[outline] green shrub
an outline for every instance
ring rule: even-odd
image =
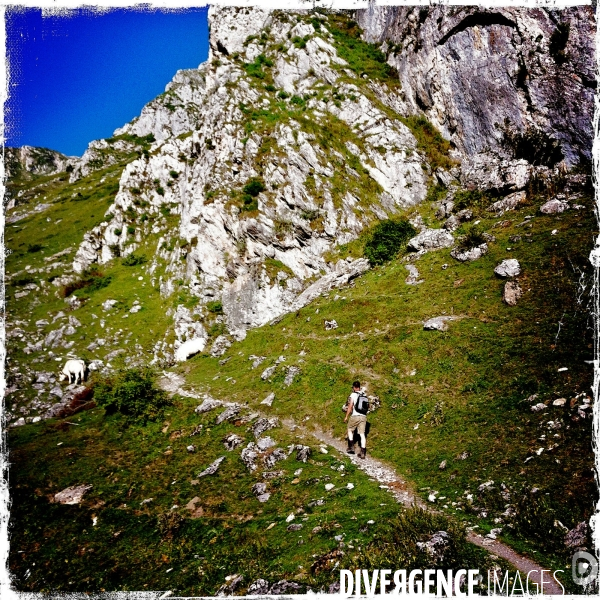
[[[161,196],[164,196],[165,194],[164,188],[162,186],[158,186],[156,189],[157,194]]]
[[[383,221],[376,225],[365,244],[364,255],[369,261],[371,265],[380,265],[394,258],[406,244],[410,238],[416,234],[414,227],[405,219],[389,220]]]
[[[40,244],[36,243],[32,244],[29,244],[27,248],[27,252],[29,253],[33,253],[41,251],[44,247]]]
[[[218,301],[212,301],[207,303],[206,305],[208,310],[213,313],[217,314],[221,314],[223,312],[222,305],[221,301],[216,300]]]
[[[122,265],[127,266],[136,266],[147,262],[147,257],[140,255],[136,255],[133,253],[128,255],[122,259]]]
[[[127,228],[127,232],[129,235],[133,235],[135,232],[135,227],[131,226],[128,226]]]
[[[108,415],[120,413],[132,420],[144,422],[159,418],[164,408],[172,404],[165,392],[155,385],[155,375],[149,368],[136,368],[118,372],[115,376],[106,379],[95,385],[94,392],[94,397],[99,406],[103,407]]]
[[[169,174],[173,179],[177,179],[179,177],[179,173],[178,172],[174,170],[170,170]]]
[[[122,229],[120,228],[115,228],[113,231],[114,235],[119,236],[121,235],[122,231]]]
[[[479,190],[463,190],[455,193],[454,200],[453,198],[455,210],[461,210],[469,208],[478,209],[482,209],[490,203],[490,199],[484,193]]]
[[[258,194],[262,192],[266,189],[264,184],[262,180],[258,178],[251,178],[246,184],[243,189],[244,194],[249,195],[254,198],[258,196]]]

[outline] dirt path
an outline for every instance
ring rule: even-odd
[[[351,460],[351,462],[382,486],[386,487],[399,504],[409,507],[416,506],[428,510],[435,510],[415,494],[406,481],[398,474],[394,468],[375,458],[368,455],[365,459],[360,459],[355,455],[345,454],[345,443],[318,429],[309,429],[296,423],[290,419],[281,419],[281,424],[293,431],[298,431],[311,435],[321,442],[334,448]],[[543,589],[547,594],[558,595],[563,595],[563,589],[551,576],[551,571],[531,560],[520,555],[504,543],[477,534],[471,531],[467,536],[468,541],[504,559],[525,575],[530,573],[529,580],[541,587],[542,577],[544,581]],[[183,377],[174,373],[163,372],[164,376],[159,382],[162,388],[169,393],[178,393],[184,396],[201,399],[202,394],[183,389],[185,382]]]
[[[504,559],[525,575],[530,573],[529,580],[541,586],[542,576],[544,581],[543,589],[546,594],[559,595],[565,594],[562,587],[553,579],[550,570],[519,554],[502,542],[485,537],[471,531],[467,536],[468,541]],[[398,502],[408,507],[415,505],[428,510],[433,510],[422,499],[415,495],[405,480],[390,466],[375,458],[368,456],[364,459],[360,459],[355,455],[346,455],[351,461],[355,465],[381,484],[387,486],[390,492]],[[315,428],[315,430],[305,431],[311,434],[318,440],[335,448],[340,452],[345,453],[345,443]],[[304,429],[289,421],[284,421],[283,424],[291,428]]]

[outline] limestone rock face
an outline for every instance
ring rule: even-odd
[[[357,18],[369,41],[385,43],[389,62],[397,68],[404,92],[403,100],[413,113],[424,112],[464,156],[475,157],[483,153],[512,160],[521,159],[549,165],[563,154],[569,167],[591,157],[593,134],[591,119],[596,84],[594,62],[595,15],[592,7],[575,7],[566,9],[479,7],[394,7],[374,6],[357,11]],[[543,141],[536,156],[524,155],[523,137]],[[553,153],[551,140],[558,142],[561,152]]]
[[[36,175],[48,175],[65,171],[68,165],[73,164],[77,159],[74,157],[68,157],[58,152],[44,148],[34,147],[26,145],[17,148],[9,147],[5,148],[4,162],[5,166],[5,173],[8,178],[13,178],[23,173],[28,173]]]
[[[151,236],[158,238],[153,260],[144,268],[165,299],[174,293],[181,280],[200,303],[194,315],[174,318],[177,337],[174,350],[157,349],[155,353],[173,356],[186,341],[208,337],[205,331],[192,331],[207,303],[220,301],[226,333],[240,341],[248,328],[260,326],[313,300],[316,296],[348,282],[370,268],[366,260],[334,261],[323,257],[337,245],[351,241],[374,222],[394,215],[401,208],[414,205],[425,199],[430,169],[410,129],[402,122],[406,106],[395,90],[378,81],[367,81],[352,70],[339,55],[325,15],[321,17],[322,26],[315,28],[310,19],[254,8],[212,7],[209,12],[211,30],[209,59],[197,69],[179,71],[161,95],[144,107],[140,116],[114,133],[114,138],[91,143],[72,176],[79,177],[95,167],[99,155],[106,156],[107,144],[123,154],[144,142],[144,151],[123,169],[118,192],[103,223],[86,233],[73,261],[73,269],[78,274],[93,263],[101,264],[130,254]],[[322,84],[334,86],[334,102],[322,95]],[[335,143],[322,137],[323,130],[337,130]],[[307,38],[305,45],[292,42],[297,38]],[[165,218],[168,213],[177,219],[177,225]],[[275,112],[278,119],[264,120]]]

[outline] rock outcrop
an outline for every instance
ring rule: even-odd
[[[519,8],[462,6],[408,7],[373,6],[357,12],[357,19],[369,41],[383,44],[389,63],[397,68],[402,85],[403,99],[412,114],[424,113],[455,146],[468,162],[484,157],[484,162],[499,164],[503,158],[508,161],[503,170],[515,169],[517,160],[523,159],[532,164],[551,166],[563,159],[569,167],[590,160],[593,137],[592,119],[595,88],[595,15],[592,6],[564,8]]]

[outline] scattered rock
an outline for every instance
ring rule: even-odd
[[[208,396],[204,399],[203,403],[196,407],[194,412],[197,414],[202,414],[208,412],[213,409],[223,405],[223,402],[214,399]]]
[[[288,387],[292,384],[295,377],[301,373],[301,369],[295,366],[290,366],[286,368],[286,374],[284,382],[284,386]]]
[[[84,485],[75,486],[69,487],[54,495],[54,502],[69,505],[79,504],[86,492],[92,488],[92,485]]]
[[[329,321],[325,320],[324,324],[325,326],[325,330],[330,330],[339,328],[338,327],[336,320],[334,320]]]
[[[246,596],[260,596],[267,595],[269,590],[269,581],[262,579],[258,579],[251,583],[246,592]]]
[[[523,292],[517,281],[506,281],[503,292],[503,300],[507,305],[512,306],[516,306],[517,302],[521,297]]]
[[[275,394],[276,393],[272,392],[260,403],[270,407],[272,404],[275,398]]]
[[[196,447],[193,445],[188,445],[186,448],[189,453],[194,453],[196,451]]]
[[[302,529],[304,525],[300,524],[290,524],[287,528],[288,531],[298,531]]]
[[[285,451],[280,448],[275,448],[272,452],[263,457],[263,462],[266,468],[273,468],[278,461],[285,460],[288,456]]]
[[[504,259],[500,264],[495,267],[494,272],[497,275],[504,278],[510,278],[519,275],[521,271],[519,262],[515,259]]]
[[[268,436],[264,436],[264,437],[259,438],[256,443],[257,446],[259,450],[263,452],[276,445],[276,443],[272,438]]]
[[[252,427],[252,431],[255,438],[259,438],[262,434],[268,430],[275,428],[278,424],[278,418],[274,417],[268,419],[261,416]]]
[[[516,209],[518,205],[524,201],[526,197],[526,193],[524,191],[520,191],[512,194],[496,202],[489,206],[487,210],[490,212],[496,213],[496,216],[502,216],[505,212]]]
[[[289,582],[286,580],[282,580],[272,585],[269,591],[269,595],[299,594],[303,588],[300,585],[294,582]]]
[[[439,465],[438,469],[439,468],[441,470],[445,470],[447,465],[447,460],[443,460]]]
[[[444,555],[450,544],[450,537],[446,531],[438,531],[432,535],[430,539],[426,542],[417,542],[417,546],[422,550],[426,552],[433,561],[435,563],[442,562]]]
[[[220,464],[222,463],[226,456],[222,456],[217,459],[203,471],[196,476],[198,477],[202,477],[208,475],[212,475],[216,473],[219,468]]]
[[[409,272],[409,276],[405,279],[405,283],[409,285],[416,285],[421,284],[425,280],[419,279],[420,275],[417,267],[411,264],[408,264],[404,266]]]
[[[297,445],[296,448],[296,459],[301,462],[306,463],[311,454],[311,450],[309,446]]]
[[[227,435],[223,440],[225,447],[228,451],[232,451],[244,442],[243,438],[233,433]]]
[[[540,207],[540,212],[544,214],[556,214],[561,213],[568,209],[569,205],[567,201],[557,198],[549,200]]]
[[[565,405],[567,401],[566,398],[561,398],[554,400],[552,404],[554,406],[563,406]]]
[[[109,299],[102,303],[102,310],[107,311],[111,309],[118,303],[118,301],[113,299]]]
[[[424,322],[423,327],[424,330],[428,330],[447,331],[448,329],[447,321],[455,320],[455,317],[451,316],[438,316],[430,319]]]
[[[464,460],[468,459],[471,455],[471,453],[467,451],[465,451],[456,457],[457,460]]]
[[[277,367],[277,365],[272,365],[264,370],[262,374],[261,373],[261,378],[263,381],[266,380],[273,375]]]
[[[241,460],[250,471],[255,471],[257,467],[256,462],[259,455],[256,444],[254,442],[250,442],[247,447],[242,450],[241,455]]]
[[[227,409],[217,416],[216,423],[218,425],[225,421],[230,420],[238,416],[241,410],[241,405],[235,403],[225,408]]]
[[[547,409],[547,407],[546,405],[542,403],[539,403],[531,407],[531,411],[534,412],[539,412],[543,411]]]
[[[328,491],[332,490],[335,486],[334,484],[328,483],[329,484],[325,484],[325,490]]]
[[[251,355],[248,359],[253,361],[252,368],[254,369],[258,367],[265,359],[266,361],[266,357],[262,356],[259,356]]]
[[[211,348],[211,356],[215,357],[222,356],[227,350],[231,345],[231,341],[226,335],[221,335],[216,338]]]
[[[475,247],[465,250],[453,249],[450,253],[451,256],[460,262],[474,261],[480,258],[485,255],[488,251],[488,247],[487,243],[483,243]]]

